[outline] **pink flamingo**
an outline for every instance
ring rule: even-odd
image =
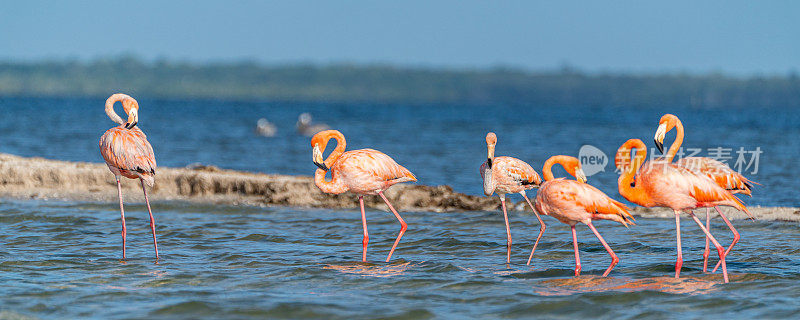
[[[612,199],[596,188],[585,183],[586,177],[582,170],[578,159],[570,156],[559,155],[549,158],[545,163],[543,169],[543,176],[545,181],[539,188],[535,201],[535,208],[539,213],[552,216],[571,227],[576,263],[575,276],[580,275],[581,267],[575,225],[579,222],[586,224],[596,236],[612,258],[612,262],[602,276],[607,276],[619,261],[617,256],[592,224],[592,220],[604,219],[621,223],[626,227],[630,224],[634,224],[626,206],[619,202]],[[577,181],[561,178],[555,179],[552,172],[553,164],[561,164],[568,173],[577,178]],[[532,258],[535,250],[534,246],[528,261]]]
[[[493,132],[489,132],[486,136],[488,155],[487,161],[481,165],[480,171],[483,182],[485,195],[490,196],[495,192],[500,199],[505,221],[507,236],[507,263],[510,263],[510,255],[512,240],[505,202],[505,195],[509,193],[518,193],[522,195],[536,215],[540,223],[540,230],[534,248],[534,250],[546,229],[546,226],[534,208],[531,202],[526,195],[525,190],[536,188],[541,184],[541,180],[539,176],[531,166],[523,161],[515,158],[502,156],[498,157],[494,157],[495,146],[497,142],[497,137]]]
[[[327,130],[315,134],[311,140],[314,164],[320,168],[315,171],[314,181],[317,187],[323,192],[333,194],[339,194],[349,191],[358,195],[361,212],[362,223],[364,231],[362,261],[366,262],[367,247],[369,240],[366,222],[363,195],[378,195],[382,198],[401,224],[401,229],[385,262],[389,262],[391,257],[404,233],[407,229],[407,225],[382,192],[394,184],[403,182],[416,181],[416,177],[408,170],[380,151],[369,149],[354,150],[345,152],[346,141],[342,133],[336,130]],[[323,161],[323,153],[330,139],[336,139],[337,145],[328,158]],[[327,172],[331,170],[332,180],[328,181],[324,178]]]
[[[748,210],[741,201],[705,175],[698,175],[686,169],[664,161],[650,161],[642,165],[647,153],[644,143],[638,139],[630,139],[620,147],[616,155],[615,161],[617,168],[621,169],[622,173],[618,180],[618,188],[621,195],[633,203],[646,207],[666,207],[672,209],[675,215],[677,246],[677,256],[675,277],[678,278],[683,264],[680,231],[680,212],[687,212],[716,247],[720,258],[724,277],[724,282],[728,283],[728,275],[726,266],[724,249],[692,212],[693,208],[708,207],[721,205],[730,206],[745,212]],[[630,155],[632,150],[636,150],[632,166],[630,162]]]
[[[721,187],[735,194],[740,193],[750,196],[753,182],[729,167],[728,165],[717,160],[705,157],[688,157],[677,160],[674,164],[687,169],[697,174],[705,175],[712,179]],[[657,148],[663,153],[663,142],[667,133],[676,127],[677,132],[676,139],[670,147],[664,158],[668,162],[672,162],[680,148],[684,139],[684,127],[678,117],[672,114],[665,114],[660,120],[654,139]],[[733,241],[727,249],[725,255],[727,256],[735,245],[740,240],[740,236],[727,217],[723,214],[719,208],[715,206],[714,208],[727,225],[734,235]],[[703,265],[703,272],[707,272],[707,266],[709,254],[709,237],[705,238],[705,249],[703,255],[704,260]],[[706,228],[710,230],[710,208],[706,208]],[[716,272],[722,262],[718,262],[712,272]],[[752,220],[755,217],[750,216]]]
[[[119,93],[109,97],[105,104],[105,111],[111,120],[121,125],[107,130],[100,139],[99,143],[100,151],[109,169],[115,176],[117,185],[122,225],[123,259],[126,259],[126,229],[120,178],[122,176],[133,179],[139,179],[142,187],[150,218],[150,226],[153,237],[156,258],[159,258],[155,229],[155,224],[145,185],[153,187],[156,165],[153,149],[144,133],[137,127],[138,119],[138,104],[136,100],[127,95]],[[115,112],[113,106],[117,101],[121,101],[124,110],[128,117],[128,121],[124,122]]]

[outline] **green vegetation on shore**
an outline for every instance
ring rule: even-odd
[[[588,74],[567,69],[551,72],[528,72],[510,69],[465,70],[409,68],[376,65],[363,66],[353,65],[303,65],[269,66],[251,62],[196,64],[166,61],[144,62],[134,58],[124,57],[115,59],[101,59],[89,62],[61,61],[39,62],[0,62],[0,96],[107,96],[109,92],[124,91],[134,95],[161,98],[263,99],[270,100],[399,103],[498,103],[544,105],[605,105],[628,106],[657,105],[688,105],[700,107],[800,107],[800,79],[793,73],[787,76],[735,78],[718,75],[685,75]]]

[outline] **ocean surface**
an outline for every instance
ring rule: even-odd
[[[638,138],[654,149],[653,139],[660,117],[666,113],[677,114],[686,128],[685,148],[700,148],[703,156],[715,156],[710,150],[721,148],[729,165],[735,166],[739,149],[749,152],[760,150],[757,172],[742,170],[748,177],[761,184],[746,201],[750,205],[777,206],[798,206],[796,166],[800,155],[800,113],[793,109],[756,108],[738,109],[704,109],[681,107],[647,107],[635,108],[595,107],[543,107],[519,105],[398,105],[206,101],[168,101],[140,98],[139,124],[154,148],[158,165],[176,167],[197,163],[247,171],[311,176],[316,168],[312,162],[310,138],[296,134],[295,125],[299,113],[310,112],[316,122],[325,123],[345,134],[348,149],[372,148],[384,152],[416,174],[421,185],[451,185],[457,191],[475,195],[483,194],[478,168],[486,159],[485,135],[489,131],[497,132],[498,139],[496,154],[516,157],[528,162],[540,173],[544,161],[551,156],[561,154],[577,156],[582,145],[594,145],[608,156],[605,171],[589,177],[589,182],[610,195],[619,197],[616,186],[618,176],[614,171],[613,158],[617,148],[629,138]],[[73,161],[102,162],[98,146],[99,136],[114,125],[104,113],[104,99],[42,99],[0,98],[0,152]],[[278,134],[271,139],[255,135],[256,121],[263,116],[278,126]],[[675,129],[666,136],[665,145],[672,143],[675,134]],[[554,173],[566,173],[559,166]],[[745,158],[748,162],[753,159],[748,153]]]
[[[119,211],[115,203],[0,199],[0,318],[298,318],[347,319],[573,318],[578,317],[625,318],[795,318],[800,316],[800,230],[798,222],[734,220],[742,238],[727,260],[732,283],[724,285],[720,274],[702,274],[703,237],[691,219],[683,218],[684,267],[681,279],[672,278],[676,256],[673,219],[640,219],[629,229],[610,222],[597,222],[597,227],[622,260],[607,279],[600,277],[611,259],[587,227],[578,226],[583,275],[573,278],[574,259],[569,227],[545,216],[548,227],[532,266],[524,265],[539,228],[534,217],[527,213],[510,213],[514,243],[511,265],[505,263],[505,233],[501,212],[401,213],[410,226],[390,263],[383,263],[399,228],[394,216],[374,209],[367,212],[371,240],[367,263],[360,263],[362,231],[357,210],[338,210],[201,205],[178,202],[153,202],[161,259],[154,259],[146,209],[141,203],[127,203],[128,259],[121,262]],[[678,115],[686,127],[685,147],[701,148],[705,157],[710,149],[731,150],[729,163],[737,162],[736,150],[761,151],[757,173],[751,168],[743,172],[758,183],[751,198],[743,198],[749,205],[798,206],[795,168],[800,150],[800,113],[790,109],[736,109],[579,107],[343,104],[315,103],[148,100],[140,96],[140,125],[153,145],[159,166],[179,167],[199,163],[246,171],[302,175],[313,175],[309,138],[297,134],[293,126],[300,112],[310,112],[315,118],[345,133],[348,149],[372,147],[386,153],[415,173],[422,185],[448,184],[464,194],[482,194],[478,167],[486,158],[484,135],[491,130],[498,134],[497,154],[526,159],[538,172],[549,155],[577,155],[582,145],[593,145],[608,155],[606,170],[589,177],[589,182],[619,200],[613,166],[613,151],[628,138],[640,138],[649,146],[661,115],[668,112]],[[65,160],[102,162],[97,146],[100,135],[114,125],[103,112],[104,99],[56,99],[0,98],[0,152]],[[278,135],[269,139],[255,135],[255,122],[262,116],[278,125]],[[731,242],[731,233],[718,218],[712,230],[724,246]]]
[[[641,219],[630,229],[606,221],[595,224],[621,259],[608,278],[600,277],[611,259],[586,226],[578,226],[583,273],[573,278],[574,261],[569,227],[547,217],[548,228],[531,267],[524,265],[539,228],[531,214],[513,213],[510,218],[514,240],[511,265],[505,264],[505,232],[501,215],[496,212],[430,213],[404,213],[409,227],[390,263],[383,263],[399,228],[391,214],[373,210],[367,212],[370,235],[368,263],[361,263],[361,229],[357,212],[221,206],[202,206],[168,202],[155,204],[161,259],[155,263],[146,210],[142,204],[127,205],[128,260],[121,262],[119,213],[116,204],[22,201],[2,201],[0,207],[0,318],[21,315],[45,318],[146,318],[150,319],[223,318],[417,319],[510,318],[797,318],[800,314],[800,256],[798,223],[766,221],[734,221],[743,238],[728,258],[731,283],[723,285],[721,274],[702,274],[703,238],[696,225],[683,218],[684,266],[681,279],[672,279],[675,257],[674,225],[671,220]],[[726,245],[732,239],[718,218],[714,227],[720,241]]]

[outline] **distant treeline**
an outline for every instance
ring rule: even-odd
[[[304,65],[270,66],[251,62],[196,64],[161,60],[146,62],[133,58],[116,58],[87,62],[65,61],[37,62],[0,62],[0,96],[106,96],[113,92],[124,92],[154,98],[178,98],[311,101],[400,103],[451,103],[496,104],[616,106],[673,105],[707,107],[800,107],[800,79],[793,73],[786,76],[736,78],[719,75],[685,75],[588,74],[566,68],[551,72],[530,72],[502,68],[464,71],[444,69],[408,68],[377,65]]]

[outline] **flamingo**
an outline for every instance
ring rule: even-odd
[[[540,223],[540,230],[534,248],[538,245],[538,243],[546,229],[546,226],[530,201],[526,195],[525,190],[536,188],[541,184],[541,180],[539,176],[531,166],[523,161],[512,157],[501,156],[496,158],[494,154],[497,138],[493,132],[489,132],[486,136],[486,140],[488,152],[487,161],[482,164],[480,168],[481,176],[483,180],[484,191],[485,195],[490,196],[495,192],[500,199],[505,221],[507,236],[507,263],[510,263],[510,255],[512,240],[505,201],[505,195],[509,193],[518,193],[522,195],[535,214]]]
[[[687,212],[716,247],[722,266],[724,282],[728,283],[728,277],[725,259],[725,250],[695,215],[691,210],[695,208],[723,205],[733,207],[744,212],[748,212],[744,204],[732,194],[719,186],[707,176],[696,174],[686,169],[662,160],[650,161],[643,164],[647,154],[644,143],[638,139],[630,139],[619,148],[615,160],[615,164],[622,172],[618,180],[618,187],[619,193],[628,200],[636,204],[646,207],[666,207],[672,209],[675,215],[677,246],[677,256],[675,277],[678,278],[683,264],[680,231],[680,212]],[[630,154],[632,150],[637,150],[632,164],[630,164]]]
[[[705,175],[712,179],[721,187],[735,194],[740,193],[750,196],[753,182],[748,179],[738,172],[731,169],[728,165],[717,160],[705,157],[688,157],[677,160],[674,164],[687,169],[697,174]],[[665,155],[664,160],[671,162],[681,147],[684,137],[684,128],[679,118],[672,114],[665,114],[660,120],[654,139],[657,148],[663,153],[663,142],[667,133],[676,127],[677,133],[676,138]],[[729,220],[716,205],[714,208],[727,225],[734,235],[733,241],[726,250],[726,256],[740,239],[740,235]],[[705,249],[703,255],[704,260],[703,265],[703,272],[707,272],[707,268],[709,253],[709,240],[706,236],[705,243]],[[710,230],[710,208],[706,208],[706,228]],[[716,272],[722,262],[718,262],[712,272]]]
[[[255,130],[258,135],[266,137],[274,137],[277,132],[277,127],[272,123],[265,118],[260,118],[257,122],[256,130]]]
[[[575,276],[579,276],[581,269],[575,225],[579,222],[586,224],[596,236],[612,258],[612,262],[602,276],[607,276],[619,261],[617,256],[593,225],[591,221],[600,219],[613,221],[621,223],[627,228],[629,224],[634,224],[633,219],[625,205],[612,199],[596,188],[585,183],[586,177],[577,158],[563,155],[550,157],[545,163],[542,171],[545,182],[540,185],[535,201],[535,208],[540,214],[552,216],[571,227],[573,241],[575,253]],[[561,178],[555,179],[552,172],[553,164],[560,164],[571,175],[576,177],[577,181]],[[529,263],[536,249],[535,245],[527,262]]]
[[[159,258],[155,229],[155,224],[145,185],[153,187],[156,165],[153,149],[146,136],[138,126],[138,101],[125,94],[117,93],[109,97],[105,104],[105,111],[109,118],[120,125],[107,130],[100,139],[99,144],[101,153],[109,169],[115,176],[117,184],[122,226],[122,251],[123,259],[126,259],[126,228],[120,178],[121,176],[132,179],[139,179],[141,184],[150,218],[150,225],[156,257]],[[124,110],[128,117],[128,121],[124,123],[114,110],[114,105],[117,101],[121,101]]]
[[[363,196],[376,194],[381,197],[401,224],[401,229],[387,257],[386,262],[390,261],[391,257],[403,235],[407,229],[407,225],[382,192],[396,183],[417,181],[416,177],[408,170],[380,151],[369,149],[352,150],[345,152],[346,142],[344,135],[336,130],[328,130],[317,133],[312,137],[311,142],[314,163],[318,168],[315,172],[314,180],[317,187],[324,193],[339,194],[349,191],[358,195],[364,236],[362,241],[363,247],[362,262],[366,262],[367,246],[369,242]],[[330,139],[336,139],[337,145],[328,158],[323,161],[322,155]],[[325,177],[327,171],[331,171],[332,180],[328,181]]]
[[[322,131],[330,129],[330,127],[323,123],[313,123],[311,115],[307,113],[300,114],[296,123],[296,128],[299,133],[305,136],[311,136]]]

